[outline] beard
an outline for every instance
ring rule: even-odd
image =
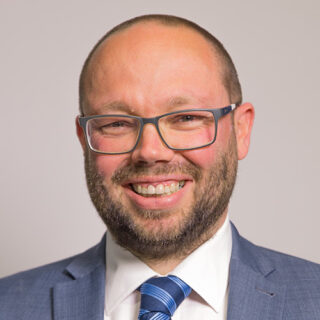
[[[91,199],[99,214],[115,241],[141,259],[153,260],[184,257],[210,238],[216,230],[218,220],[226,210],[235,184],[237,172],[237,162],[236,139],[233,133],[226,149],[217,154],[215,161],[204,177],[200,168],[193,164],[163,164],[152,168],[141,165],[129,165],[115,171],[111,178],[112,184],[119,185],[130,178],[136,178],[143,175],[151,176],[171,174],[186,174],[192,177],[195,184],[193,195],[193,204],[187,208],[155,210],[148,210],[137,207],[127,208],[105,187],[104,178],[97,170],[94,160],[88,150],[85,154],[85,167],[87,184]],[[137,223],[136,216],[159,224],[152,230],[147,230]],[[163,227],[160,219],[179,214],[181,219],[173,225]]]

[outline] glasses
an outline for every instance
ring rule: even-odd
[[[87,116],[79,117],[79,123],[85,133],[87,143],[92,151],[103,154],[122,154],[132,152],[137,146],[142,135],[143,127],[147,124],[153,124],[156,128],[159,135],[164,144],[170,149],[179,151],[199,149],[210,145],[215,142],[217,134],[218,120],[235,109],[236,105],[234,104],[222,108],[214,109],[190,109],[173,112],[150,118],[144,118],[130,115],[114,114]]]

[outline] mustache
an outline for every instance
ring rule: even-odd
[[[153,176],[162,175],[179,174],[192,176],[193,180],[198,181],[202,178],[202,174],[200,169],[196,166],[190,163],[183,164],[177,163],[172,164],[159,164],[152,167],[132,165],[129,165],[125,167],[117,169],[113,174],[111,178],[111,181],[116,184],[121,184],[125,182],[130,179],[135,179],[144,176]]]

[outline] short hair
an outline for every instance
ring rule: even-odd
[[[121,23],[110,30],[98,41],[89,54],[85,61],[80,75],[79,86],[79,99],[80,113],[83,114],[83,104],[85,100],[86,83],[86,78],[89,64],[94,53],[101,44],[112,35],[119,32],[127,29],[136,24],[144,22],[155,22],[167,26],[178,27],[180,26],[192,29],[202,36],[211,44],[220,60],[222,67],[222,82],[229,96],[230,102],[239,105],[242,103],[242,94],[241,87],[236,69],[230,56],[220,41],[209,32],[192,21],[177,16],[157,14],[152,14],[148,15],[144,15],[136,17]]]

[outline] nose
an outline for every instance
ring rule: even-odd
[[[175,152],[167,147],[162,140],[155,126],[149,123],[144,126],[140,139],[136,148],[132,153],[132,161],[136,163],[145,164],[151,165],[160,162],[169,162],[174,156]]]

